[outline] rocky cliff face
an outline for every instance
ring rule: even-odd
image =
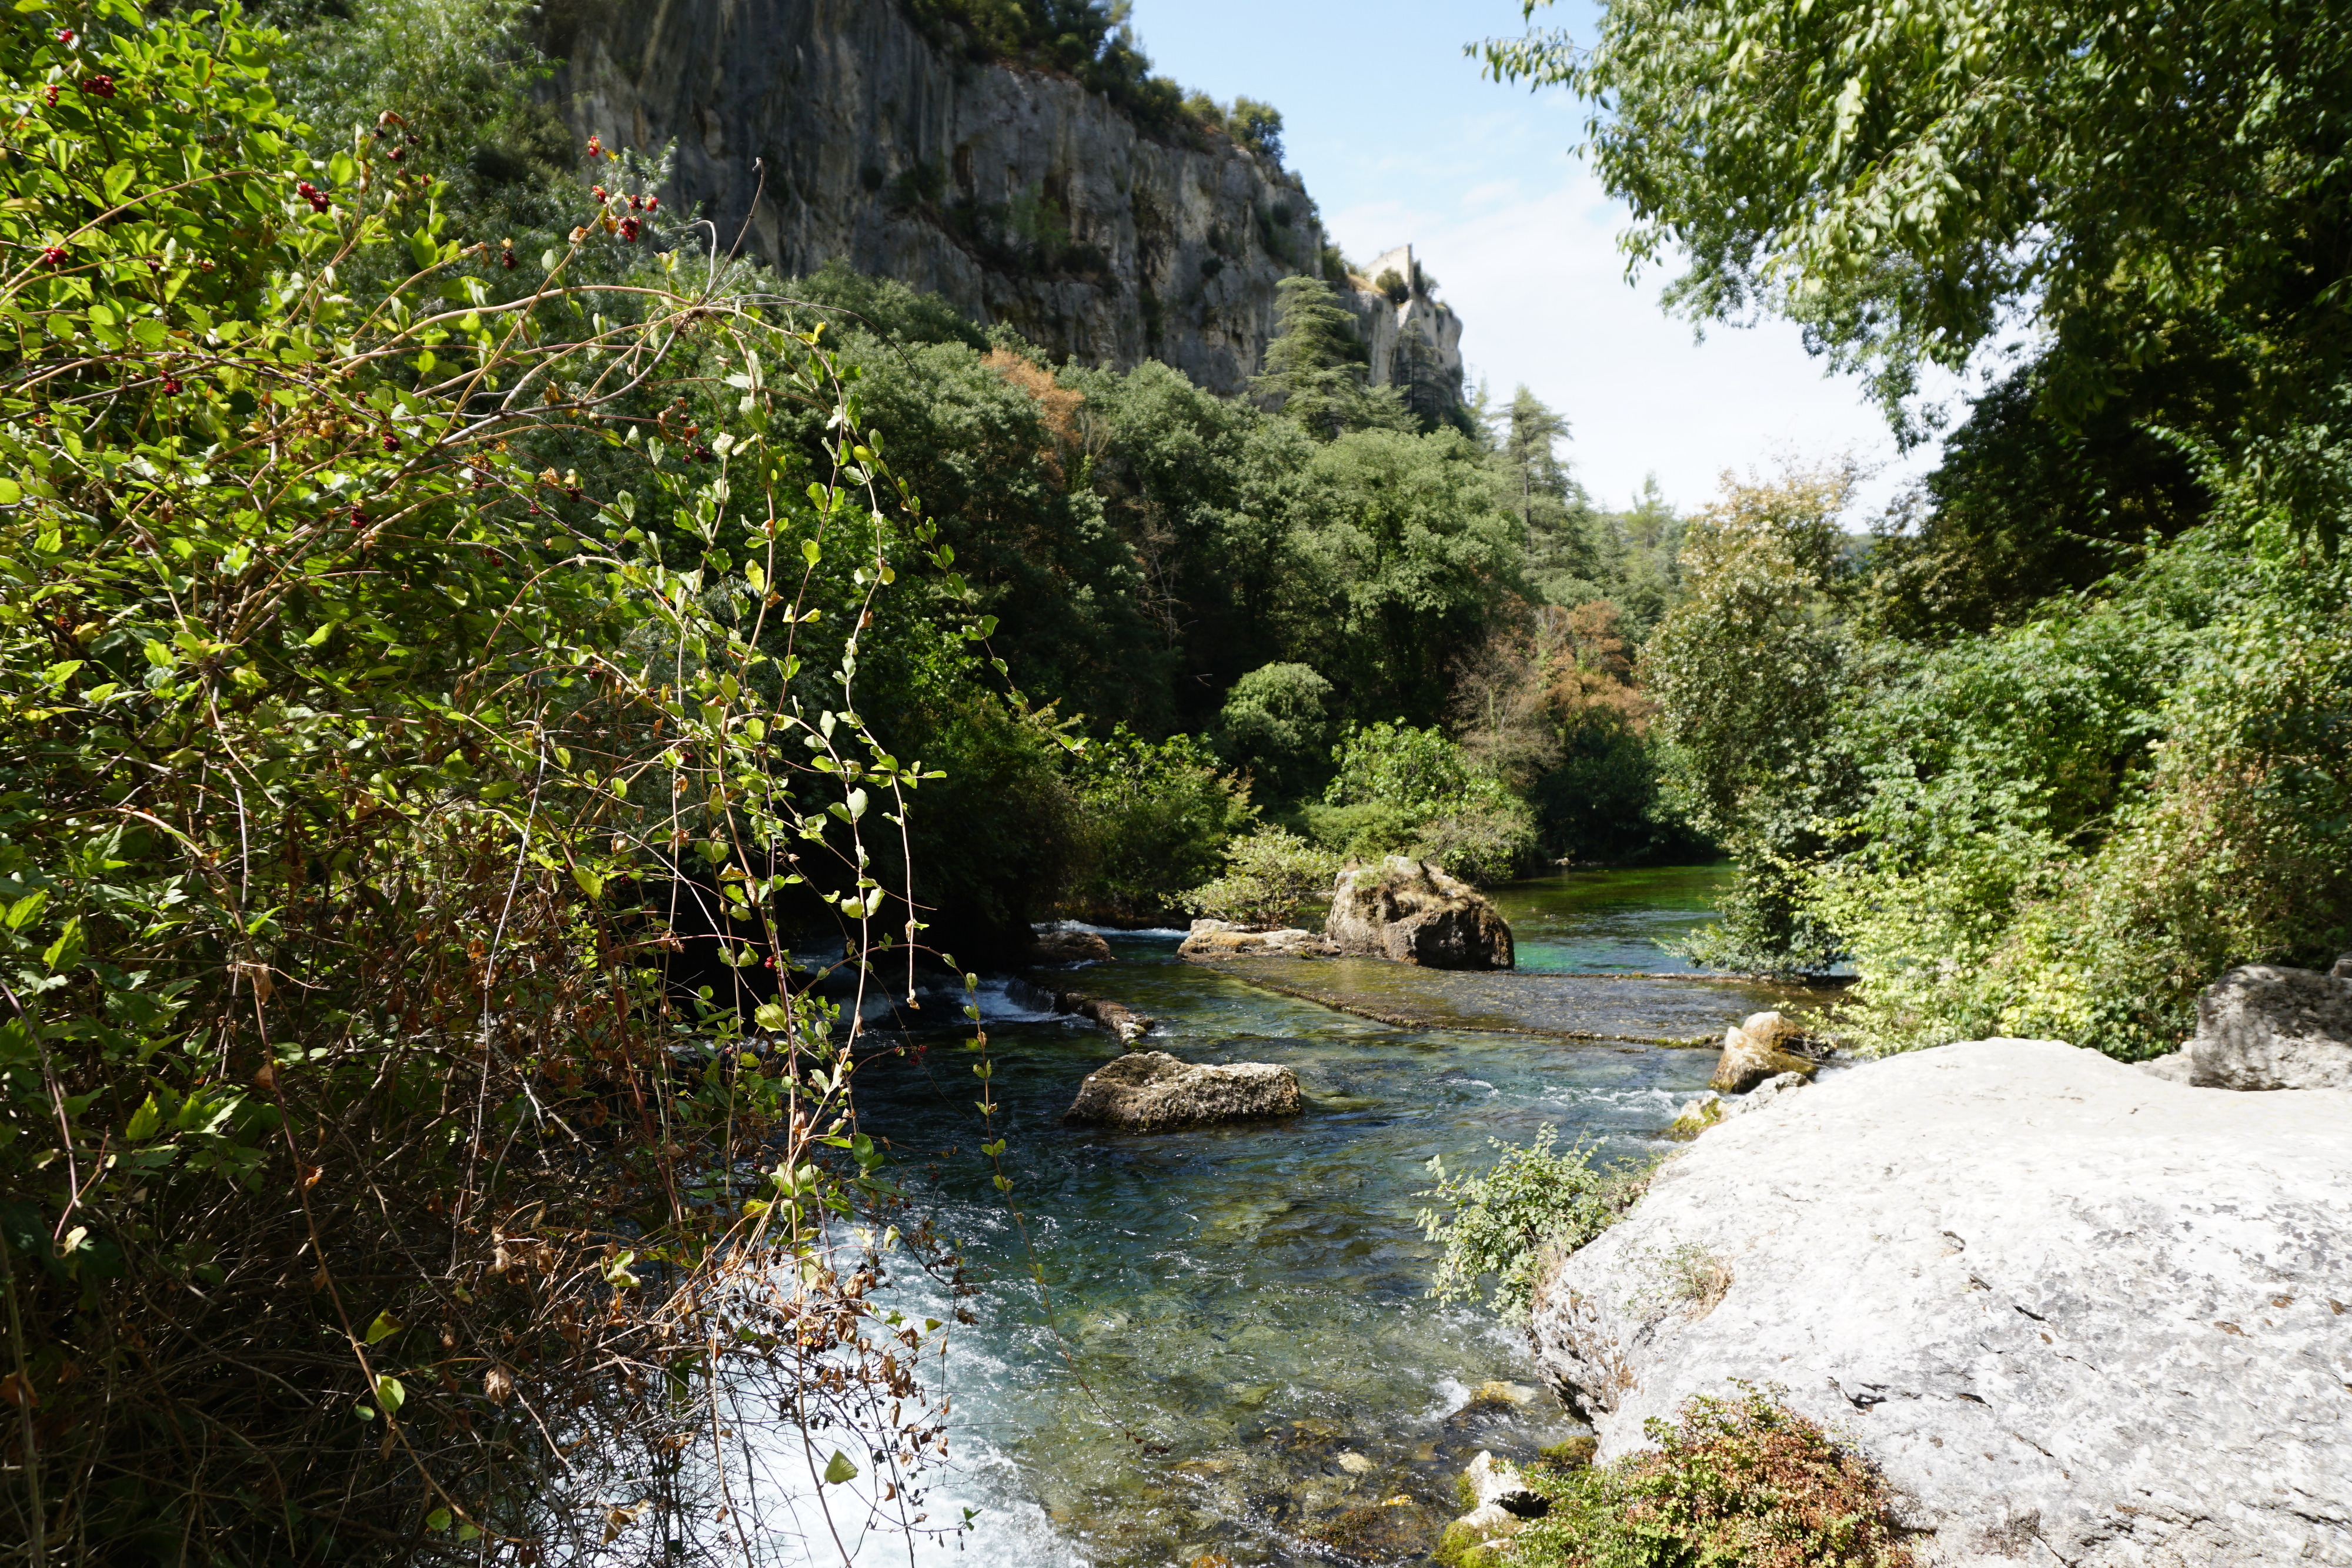
[[[1423,272],[1411,245],[1383,254],[1370,263],[1363,277],[1351,278],[1342,298],[1355,315],[1369,350],[1371,384],[1402,386],[1419,411],[1435,415],[1441,407],[1464,402],[1465,368],[1460,348],[1462,322],[1450,307],[1434,298],[1433,287]]]
[[[941,294],[981,323],[1006,322],[1054,352],[1120,368],[1158,357],[1216,392],[1236,392],[1255,371],[1274,324],[1275,284],[1290,273],[1315,269],[1324,240],[1313,204],[1295,176],[1216,134],[1194,147],[1146,137],[1125,114],[1068,78],[1003,64],[976,64],[934,47],[892,0],[567,0],[549,12],[546,45],[563,64],[552,87],[574,132],[651,151],[676,141],[675,201],[702,204],[722,237],[790,275],[834,261]]]

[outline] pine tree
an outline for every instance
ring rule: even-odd
[[[1323,279],[1302,275],[1284,278],[1277,286],[1277,333],[1266,349],[1263,372],[1251,380],[1252,390],[1321,439],[1330,440],[1348,429],[1412,427],[1412,423],[1395,388],[1366,386],[1363,348],[1351,315]]]

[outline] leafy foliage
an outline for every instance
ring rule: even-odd
[[[2297,525],[2332,536],[2347,503],[2339,426],[2315,413],[2333,402],[2352,332],[2344,283],[2352,168],[2340,155],[2352,118],[2352,29],[2326,4],[2187,3],[2122,6],[2088,0],[1928,5],[1893,26],[1877,7],[1848,2],[1790,9],[1748,0],[1618,0],[1604,8],[1597,47],[1579,54],[1557,33],[1487,46],[1496,75],[1564,82],[1597,103],[1591,142],[1603,183],[1634,208],[1636,257],[1690,256],[1669,298],[1696,317],[1732,318],[1760,303],[1798,319],[1838,364],[1866,366],[1890,402],[1909,394],[1925,363],[1956,369],[2021,313],[2045,340],[2042,406],[2070,423],[2095,411],[2142,366],[2179,365],[2219,401],[2173,404],[2168,419],[2229,451],[2263,497],[2289,507]]]
[[[880,1262],[837,1222],[897,1207],[876,1145],[847,1125],[858,1000],[922,928],[908,888],[876,877],[868,831],[904,823],[925,769],[898,761],[859,716],[861,663],[965,683],[971,625],[947,553],[881,462],[847,367],[747,300],[644,262],[627,287],[580,280],[666,238],[637,190],[574,193],[571,237],[538,257],[445,237],[427,179],[370,128],[319,158],[266,85],[278,37],[229,11],[149,14],[124,0],[67,16],[35,1],[0,30],[11,131],[1,207],[0,553],[0,1220],[15,1472],[0,1507],[36,1560],[328,1561],[399,1542],[415,1556],[595,1555],[635,1528],[692,1541],[711,1525],[692,1448],[720,1383],[803,1427],[884,1397],[903,1402],[886,1466],[899,1480],[940,1432],[913,1377],[924,1334],[868,1303]],[[858,959],[826,977],[795,960],[796,932],[825,928]],[[609,1508],[620,1475],[652,1479],[653,1517]],[[824,410],[817,452],[776,438],[803,406]],[[728,977],[729,996],[680,980],[698,951]]]
[[[1122,724],[1107,738],[1091,742],[1068,766],[1078,809],[1085,865],[1076,891],[1074,906],[1092,917],[1131,923],[1161,919],[1174,914],[1184,890],[1210,876],[1226,845],[1251,825],[1247,788],[1220,771],[1214,755],[1199,739],[1180,735],[1156,744],[1135,736]]]
[[[1272,790],[1286,798],[1296,797],[1318,783],[1331,746],[1329,706],[1334,688],[1309,665],[1295,663],[1276,663],[1259,666],[1234,684],[1220,716],[1223,750],[1238,764],[1251,768]]]
[[[1434,727],[1418,728],[1400,722],[1351,727],[1333,753],[1339,773],[1326,789],[1323,809],[1307,813],[1317,837],[1353,859],[1363,861],[1400,849],[1439,862],[1465,881],[1488,882],[1507,879],[1534,846],[1534,827],[1526,805],[1497,778],[1472,764],[1461,747]]]
[[[1601,1467],[1564,1469],[1537,1467],[1527,1471],[1530,1483],[1551,1501],[1549,1512],[1512,1537],[1503,1551],[1507,1562],[1530,1568],[1906,1568],[1914,1559],[1895,1515],[1893,1492],[1867,1461],[1768,1393],[1744,1385],[1734,1398],[1701,1395],[1687,1402],[1672,1423],[1653,1417],[1644,1429],[1654,1448]]]
[[[1289,927],[1313,901],[1328,894],[1340,868],[1340,858],[1281,828],[1261,828],[1249,837],[1234,839],[1225,846],[1223,874],[1183,894],[1179,901],[1192,913],[1250,926],[1270,928]]]
[[[1625,1161],[1603,1171],[1591,1167],[1592,1148],[1580,1145],[1555,1155],[1556,1128],[1546,1124],[1529,1145],[1515,1146],[1490,1140],[1502,1155],[1484,1176],[1447,1175],[1441,1155],[1427,1164],[1436,1186],[1420,1195],[1438,1201],[1416,1216],[1426,1235],[1444,1249],[1430,1294],[1440,1301],[1475,1300],[1485,1279],[1495,1281],[1486,1299],[1492,1308],[1510,1321],[1525,1320],[1539,1271],[1547,1260],[1576,1250],[1617,1221],[1642,1194],[1655,1166]]]

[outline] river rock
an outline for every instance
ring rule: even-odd
[[[1218,1066],[1184,1063],[1167,1052],[1150,1051],[1126,1053],[1087,1077],[1064,1121],[1070,1124],[1098,1124],[1128,1132],[1162,1131],[1202,1124],[1291,1116],[1299,1113],[1302,1103],[1297,1078],[1288,1068],[1267,1063],[1238,1063]]]
[[[1050,963],[1105,961],[1113,956],[1106,939],[1097,933],[1075,929],[1054,929],[1040,933],[1034,939],[1030,955],[1033,961]]]
[[[1508,1461],[1496,1459],[1491,1452],[1482,1450],[1464,1471],[1479,1506],[1496,1505],[1513,1514],[1527,1518],[1542,1514],[1549,1506],[1547,1499],[1528,1486],[1517,1469]]]
[[[2255,965],[2231,969],[2199,998],[2197,1032],[2185,1048],[2196,1084],[2234,1090],[2352,1089],[2352,978],[2283,967]]]
[[[1900,1494],[1922,1568],[2037,1562],[2087,1568],[2352,1562],[2352,1092],[2215,1096],[2057,1042],[2001,1040],[1959,1043],[1860,1066],[1714,1133],[1662,1169],[1628,1218],[1548,1270],[1536,1289],[1532,1325],[1539,1364],[1575,1410],[1594,1421],[1603,1461],[1642,1446],[1644,1419],[1671,1416],[1695,1394],[1732,1395],[1734,1378],[1769,1387],[1875,1463]],[[1664,1259],[1706,1258],[1724,1287],[1712,1301],[1673,1288]]]
[[[1212,961],[1244,956],[1331,956],[1339,949],[1326,937],[1301,928],[1257,929],[1219,920],[1195,919],[1178,950],[1181,958]]]
[[[1053,1010],[1062,1014],[1086,1018],[1111,1034],[1123,1044],[1129,1044],[1146,1035],[1155,1021],[1150,1016],[1138,1013],[1121,1004],[1074,990],[1053,993]]]
[[[1770,1078],[1792,1073],[1808,1079],[1817,1068],[1817,1062],[1789,1049],[1804,1039],[1801,1028],[1775,1010],[1755,1013],[1726,1032],[1722,1053],[1709,1086],[1725,1094],[1745,1093]]]
[[[1351,869],[1339,875],[1324,932],[1340,952],[1448,969],[1507,969],[1515,967],[1514,945],[1509,927],[1487,899],[1433,863],[1392,855],[1376,866]]]

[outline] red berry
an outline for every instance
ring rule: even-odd
[[[167,376],[163,379],[162,389],[165,395],[178,395],[183,390],[183,383],[176,378]]]
[[[54,267],[62,265],[68,260],[68,253],[63,246],[49,246],[44,247],[41,253],[41,260],[44,265]]]
[[[648,194],[645,200],[645,211],[651,213],[658,208],[658,198]]]
[[[597,136],[592,135],[587,141],[587,155],[593,159],[602,155],[602,151],[600,140]]]
[[[608,194],[604,187],[601,185],[592,186],[592,198],[601,204],[608,200]]]
[[[355,529],[365,527],[366,516],[362,507],[354,505],[349,509],[350,526]]]
[[[395,144],[389,150],[388,158],[396,163],[404,160],[406,150],[404,146]]]
[[[633,216],[621,219],[618,226],[620,236],[626,242],[634,243],[637,238],[641,230],[640,220]]]
[[[507,249],[501,252],[501,265],[504,268],[512,269],[516,267],[518,264],[515,253],[510,249]]]
[[[59,31],[57,36],[58,42],[68,47],[75,47],[79,37],[74,29],[67,28]]]
[[[388,433],[382,439],[383,449],[388,453],[398,453],[401,449],[401,444],[396,434]]]
[[[46,87],[44,95],[47,105],[53,108],[57,103],[58,99],[58,89],[56,85],[52,84]]]
[[[116,94],[116,84],[110,75],[99,74],[82,82],[82,91],[92,96],[111,99]]]
[[[633,195],[629,198],[632,211],[644,211],[644,202],[642,196]]]

